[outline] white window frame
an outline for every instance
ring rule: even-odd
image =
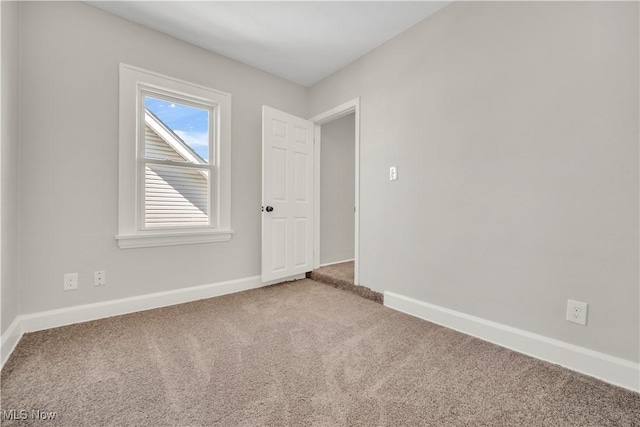
[[[231,228],[230,201],[231,186],[230,155],[231,95],[212,89],[129,65],[120,63],[119,168],[119,212],[117,241],[120,249],[229,241],[233,233]],[[181,103],[204,106],[213,112],[210,124],[210,136],[213,140],[210,149],[208,169],[210,171],[209,226],[186,226],[147,228],[144,222],[144,165],[142,148],[144,135],[144,111],[143,96],[153,94],[172,98]]]

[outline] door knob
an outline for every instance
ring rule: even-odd
[[[271,212],[275,209],[271,206],[267,206],[266,209],[267,212]]]

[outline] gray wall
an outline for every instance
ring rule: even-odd
[[[18,193],[19,183],[18,164],[19,160],[18,129],[19,84],[18,53],[18,6],[16,2],[4,2],[0,3],[1,11],[1,74],[2,129],[0,153],[1,161],[1,219],[1,301],[1,333],[5,332],[18,314],[18,240],[19,218],[18,213],[19,197]]]
[[[261,105],[266,104],[299,116],[306,116],[306,89],[300,86],[114,16],[80,2],[30,3],[20,3],[21,91],[21,208],[22,229],[20,251],[21,266],[20,273],[22,312],[27,313],[260,275]],[[116,244],[118,205],[118,65],[120,61],[230,93],[232,97],[232,226],[235,232],[231,242],[122,250]],[[80,285],[78,291],[62,292],[63,273],[79,272]],[[107,286],[93,288],[94,270],[107,270]]]
[[[320,264],[354,259],[354,211],[355,189],[355,115],[351,114],[321,126],[321,185],[320,206],[321,210],[320,221]]]
[[[638,3],[456,2],[308,90],[310,117],[360,95],[361,99],[361,283],[378,291],[386,290],[637,362],[639,358],[639,166]],[[564,321],[567,298],[590,303],[588,327]],[[399,181],[388,181],[388,168],[398,165]]]

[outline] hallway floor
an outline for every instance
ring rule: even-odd
[[[311,278],[316,281],[336,287],[356,294],[381,304],[383,300],[383,295],[364,286],[359,286],[354,284],[354,261],[347,261],[347,262],[329,265],[322,267],[311,272],[307,273],[307,277]]]
[[[331,279],[345,281],[352,285],[354,284],[354,261],[349,261],[342,263],[329,265],[321,267],[313,272],[314,273],[325,275]]]

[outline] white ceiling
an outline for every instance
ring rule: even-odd
[[[265,1],[253,2],[231,1],[92,1],[87,3],[119,16],[252,66],[282,77],[305,86],[309,86],[338,70],[437,11],[452,1],[301,1],[277,2]]]

